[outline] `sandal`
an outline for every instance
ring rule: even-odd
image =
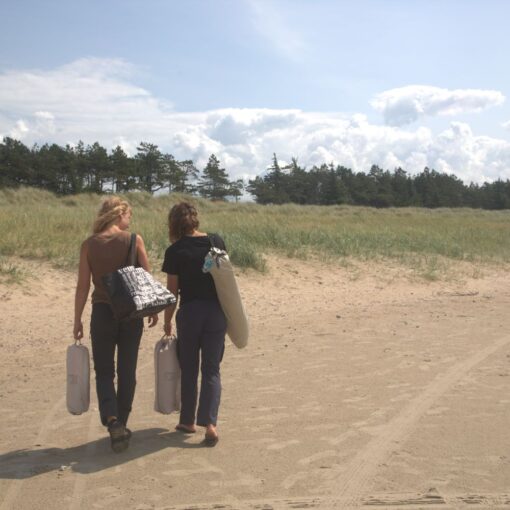
[[[112,450],[116,453],[120,453],[124,451],[128,448],[131,435],[131,431],[124,426],[120,421],[114,420],[108,424],[108,431],[110,435],[111,446]]]

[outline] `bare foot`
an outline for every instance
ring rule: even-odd
[[[193,425],[178,424],[177,426],[176,424],[175,430],[185,433],[187,433],[191,434],[196,432],[196,429],[194,425],[192,424]]]
[[[216,426],[215,426],[211,424],[207,426],[205,436],[205,442],[206,446],[215,446],[217,443],[219,439],[218,432],[217,434]]]

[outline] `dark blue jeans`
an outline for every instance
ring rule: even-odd
[[[201,426],[216,425],[221,394],[220,364],[223,358],[226,328],[226,319],[218,300],[194,300],[181,305],[176,316],[178,343],[178,355],[181,368],[181,404],[180,423],[189,425],[195,423],[195,415],[197,418],[196,423]],[[196,414],[197,398],[197,385],[199,365],[201,369],[201,383],[198,411]]]
[[[136,370],[139,346],[143,330],[143,319],[137,319],[126,321],[119,321],[115,319],[109,305],[104,303],[95,303],[92,308],[91,323],[91,330],[93,358],[96,377],[96,387],[101,421],[104,426],[109,416],[116,416],[122,423],[126,424],[131,410],[135,392],[136,382]],[[115,374],[115,352],[117,348],[117,391],[114,384]]]

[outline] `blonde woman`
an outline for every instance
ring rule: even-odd
[[[131,409],[135,391],[138,351],[143,329],[143,319],[119,321],[114,318],[106,291],[101,280],[102,276],[125,266],[127,261],[131,235],[128,231],[132,214],[130,204],[121,198],[112,196],[103,201],[93,226],[93,234],[82,243],[75,300],[74,337],[77,341],[83,338],[82,313],[88,297],[91,278],[94,286],[92,294],[92,310],[90,328],[97,394],[101,421],[108,429],[110,436],[112,449],[116,452],[121,452],[129,446],[131,432],[126,426]],[[137,234],[136,247],[138,265],[149,271],[149,265],[143,239]],[[157,314],[148,317],[149,327],[155,326],[158,320]],[[117,372],[117,390],[114,383],[115,372]],[[117,367],[115,367],[115,352],[117,348]]]

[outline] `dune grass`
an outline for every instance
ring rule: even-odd
[[[27,271],[12,261],[0,255],[0,283],[9,284],[17,283],[16,284],[22,283],[28,275]]]
[[[377,209],[349,206],[301,206],[292,204],[279,206],[263,206],[251,203],[214,203],[198,198],[174,194],[154,197],[144,193],[133,193],[125,195],[133,207],[132,229],[143,236],[153,265],[157,268],[168,245],[166,218],[169,207],[185,197],[198,205],[201,221],[201,229],[221,234],[225,240],[233,262],[241,268],[265,269],[264,254],[272,253],[305,259],[311,256],[332,262],[345,260],[376,261],[392,260],[414,269],[426,278],[434,279],[448,262],[463,261],[479,264],[507,264],[510,260],[510,211],[489,211],[465,209]],[[32,189],[0,190],[0,255],[49,260],[56,266],[71,269],[76,268],[80,243],[88,235],[102,197],[96,195],[82,195],[59,198],[48,192]]]

